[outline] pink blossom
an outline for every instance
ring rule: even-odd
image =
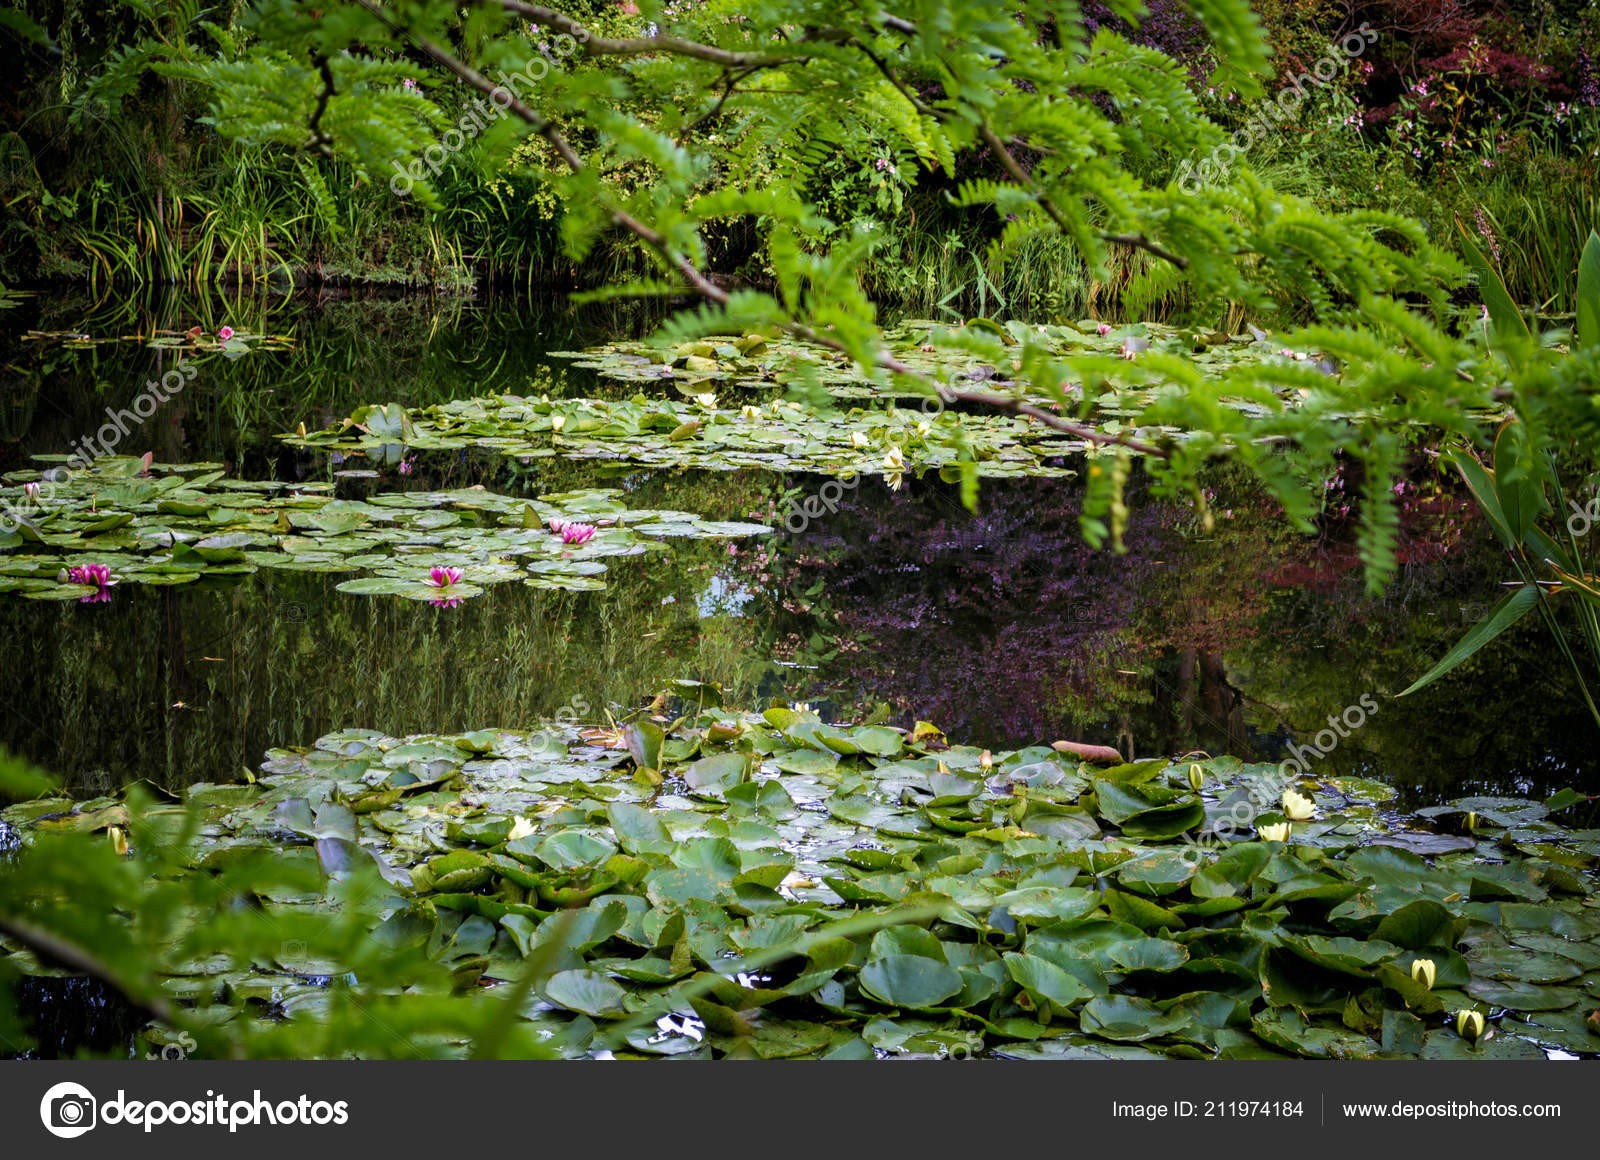
[[[463,602],[462,598],[456,597],[451,598],[435,599],[428,601],[431,606],[446,608],[458,608]]]
[[[36,481],[31,481],[24,484],[24,491],[29,500],[34,502],[38,501],[41,489],[41,485]]]
[[[1097,325],[1096,330],[1096,334],[1100,336],[1104,336],[1111,333],[1112,327],[1108,324],[1102,322]]]
[[[563,543],[574,545],[580,545],[590,540],[595,534],[597,530],[595,525],[574,522],[565,524],[561,532]]]
[[[232,338],[235,333],[234,329],[225,325],[218,330],[217,337],[221,340],[225,342]]]
[[[96,587],[95,593],[78,598],[80,603],[101,603],[110,601],[109,588],[115,583],[111,578],[109,568],[102,564],[91,564],[71,567],[67,572],[65,579],[69,583]]]
[[[443,588],[459,582],[462,578],[463,574],[461,569],[455,567],[435,566],[431,569],[427,583],[432,586]]]

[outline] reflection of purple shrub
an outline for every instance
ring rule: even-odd
[[[871,488],[806,539],[805,554],[826,586],[841,637],[860,639],[860,651],[843,650],[828,668],[851,695],[888,698],[902,712],[935,721],[951,735],[990,745],[1055,739],[1073,702],[1095,706],[1106,680],[1117,680],[1109,657],[1136,619],[1139,594],[1172,549],[1170,508],[1153,504],[1136,505],[1127,534],[1128,555],[1091,551],[1077,526],[1079,495],[1057,479],[986,481],[977,517],[964,512],[952,490],[926,480],[911,493],[888,494]]]

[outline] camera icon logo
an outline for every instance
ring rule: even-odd
[[[87,1088],[72,1082],[63,1082],[54,1085],[45,1092],[40,1105],[40,1116],[46,1130],[60,1138],[75,1138],[93,1129],[97,1122],[97,1101]]]

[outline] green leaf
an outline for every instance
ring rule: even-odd
[[[623,987],[602,973],[588,969],[574,969],[558,972],[550,977],[544,988],[545,997],[562,1007],[598,1018],[617,1018],[627,1014],[624,1003],[627,993]]]
[[[1536,586],[1528,585],[1513,590],[1496,602],[1484,619],[1475,626],[1431,669],[1397,696],[1405,696],[1427,686],[1456,667],[1507,630],[1531,610],[1541,597]]]
[[[1576,324],[1575,347],[1585,349],[1600,346],[1600,235],[1592,229],[1583,250],[1579,265],[1576,304]]]
[[[1529,334],[1527,323],[1498,272],[1492,267],[1466,228],[1458,222],[1462,235],[1462,250],[1477,281],[1482,298],[1489,311],[1491,334],[1498,337],[1511,336],[1526,338]]]
[[[920,1008],[934,1007],[958,994],[965,986],[961,972],[947,964],[921,955],[895,954],[872,960],[860,972],[860,984],[863,991],[873,998],[887,1005]]]

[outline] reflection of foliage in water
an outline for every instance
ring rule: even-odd
[[[578,345],[647,325],[649,314],[621,303],[578,310],[561,303],[520,303],[496,309],[466,298],[308,299],[301,297],[205,298],[167,296],[146,301],[133,296],[93,303],[70,299],[36,299],[6,316],[0,342],[7,386],[5,436],[36,451],[60,451],[104,422],[104,407],[123,408],[151,375],[166,369],[162,353],[132,342],[73,350],[15,339],[26,328],[116,336],[201,325],[210,333],[225,324],[254,333],[295,335],[294,357],[266,354],[208,363],[203,377],[141,429],[146,443],[123,451],[153,450],[164,461],[220,460],[261,468],[270,476],[274,465],[292,466],[271,436],[309,418],[343,416],[376,394],[412,406],[496,390],[565,392],[580,387],[594,394],[594,377],[543,355],[545,349]]]
[[[1571,739],[1584,734],[1532,634],[1476,661],[1469,673],[1502,713],[1486,716],[1478,699],[1430,690],[1401,702],[1392,699],[1448,642],[1497,573],[1493,546],[1460,538],[1460,502],[1431,495],[1407,510],[1398,551],[1405,564],[1397,587],[1376,601],[1364,593],[1349,524],[1334,508],[1318,537],[1298,537],[1263,509],[1260,494],[1219,476],[1216,528],[1205,534],[1186,512],[1145,496],[1131,504],[1128,556],[1086,552],[1075,530],[1076,511],[1059,482],[1021,480],[985,488],[976,518],[936,484],[896,495],[866,486],[783,550],[776,566],[791,597],[787,632],[792,660],[814,660],[816,633],[838,651],[813,682],[796,681],[791,696],[831,695],[843,706],[886,700],[904,717],[916,713],[989,745],[1020,744],[1066,736],[1164,754],[1194,749],[1275,758],[1285,742],[1315,735],[1327,716],[1372,691],[1384,709],[1313,771],[1318,776],[1356,772],[1415,785],[1416,800],[1432,800],[1465,787],[1508,793],[1594,782],[1595,765]]]
[[[123,587],[112,606],[47,608],[13,599],[0,605],[6,663],[31,675],[14,699],[4,742],[40,763],[65,772],[80,786],[107,789],[141,776],[175,787],[199,779],[227,779],[271,745],[289,745],[354,722],[402,731],[487,721],[508,726],[556,712],[580,694],[598,719],[607,704],[636,705],[672,677],[693,676],[743,691],[762,672],[754,620],[701,611],[711,577],[725,569],[726,543],[675,539],[671,553],[611,560],[605,593],[557,593],[506,585],[454,609],[419,608],[338,593],[338,576],[264,574],[232,587],[158,590]],[[699,504],[699,510],[736,516],[763,509],[763,477],[742,473],[623,479],[631,503]],[[595,479],[582,465],[543,463],[525,480],[530,488],[570,488]]]

